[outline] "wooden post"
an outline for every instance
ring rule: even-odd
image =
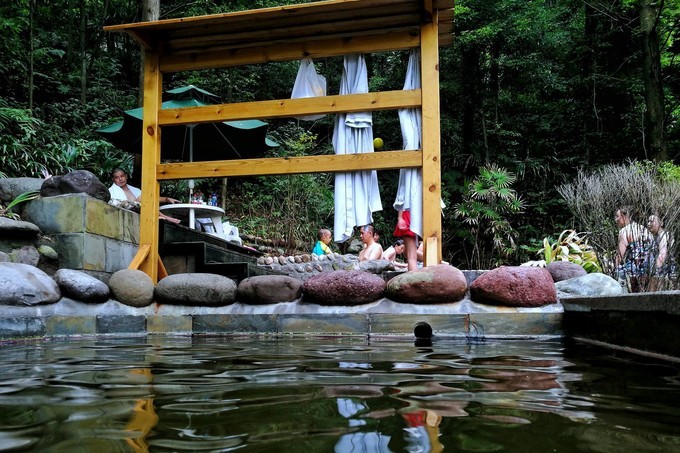
[[[440,130],[439,77],[438,44],[438,25],[437,10],[433,9],[432,0],[424,0],[423,22],[421,26],[421,68],[422,112],[422,141],[423,157],[422,168],[423,190],[423,220],[424,266],[437,265],[441,260],[441,219]]]
[[[145,53],[144,66],[144,92],[143,115],[142,154],[142,170],[141,187],[142,191],[140,225],[140,245],[138,253],[139,258],[135,257],[132,263],[139,263],[138,268],[150,276],[153,282],[157,284],[160,270],[161,277],[165,274],[163,265],[158,254],[159,242],[159,231],[158,218],[160,185],[156,176],[156,167],[160,163],[161,141],[161,132],[158,123],[158,113],[162,105],[162,75],[160,71],[158,53],[147,49]],[[142,253],[146,253],[146,257],[140,258]]]

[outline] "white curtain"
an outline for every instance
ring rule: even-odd
[[[334,238],[335,242],[344,242],[352,236],[354,227],[372,223],[373,219],[372,213],[382,210],[376,171],[362,171],[347,173],[336,173],[335,180],[335,207]],[[352,154],[373,152],[372,114],[368,112],[340,114],[336,115],[333,139],[335,154]],[[340,94],[347,94],[368,93],[368,81],[366,63],[363,55],[359,54],[345,55],[343,73],[341,81]]]
[[[410,230],[422,238],[422,171],[418,168],[400,169],[397,194],[393,207],[397,210],[410,210]],[[422,129],[422,118],[420,109],[409,108],[411,109],[400,109],[398,113],[400,121],[404,150],[416,150],[421,149]],[[410,90],[421,88],[420,53],[418,49],[413,49],[410,54],[403,90]]]

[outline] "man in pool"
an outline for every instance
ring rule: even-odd
[[[373,226],[369,224],[370,225],[365,225],[360,228],[360,235],[361,239],[364,244],[364,247],[359,254],[358,260],[360,261],[376,260],[381,259],[383,251],[382,247],[379,243],[375,242],[374,235],[374,230]]]

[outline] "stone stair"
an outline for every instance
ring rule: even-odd
[[[247,277],[259,275],[282,275],[282,273],[258,266],[256,260],[262,254],[256,251],[189,228],[168,223],[161,224],[159,253],[169,274],[182,273],[210,273],[223,275],[234,280],[238,283]]]

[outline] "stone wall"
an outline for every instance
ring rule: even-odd
[[[139,240],[139,214],[112,206],[107,203],[84,194],[70,194],[53,197],[41,198],[26,203],[22,212],[22,219],[32,223],[40,228],[42,235],[49,237],[52,247],[58,252],[58,268],[81,270],[105,282],[116,271],[127,268],[137,252]]]

